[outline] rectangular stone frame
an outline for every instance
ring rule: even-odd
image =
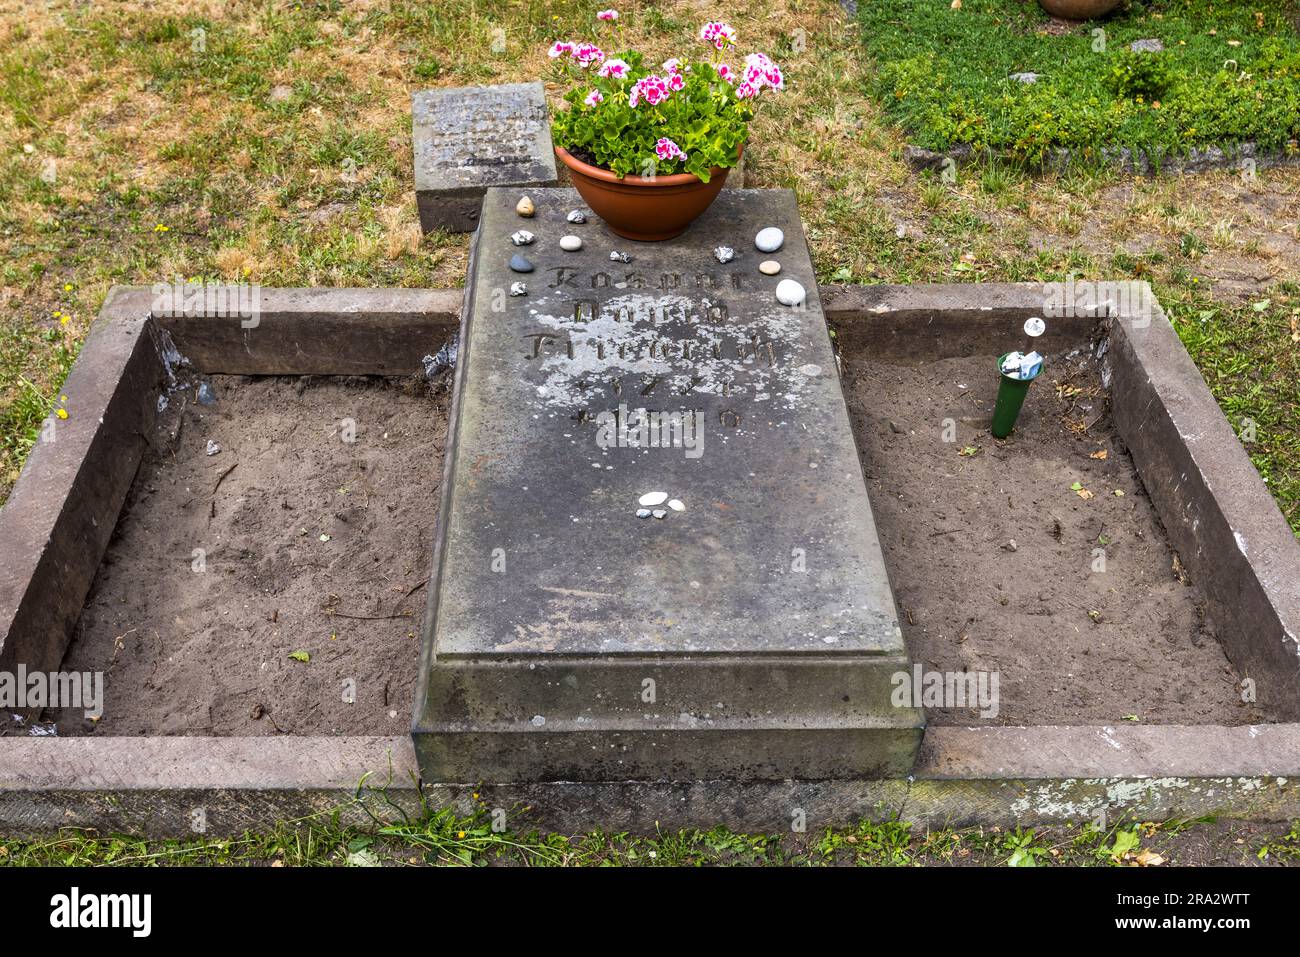
[[[483,807],[507,808],[510,827],[533,826],[576,833],[597,827],[638,831],[721,824],[747,830],[785,830],[792,806],[806,809],[809,828],[897,818],[925,825],[1005,825],[1087,820],[1102,812],[1148,820],[1209,813],[1276,822],[1300,817],[1300,723],[1240,727],[1196,726],[930,727],[912,776],[890,780],[738,784],[734,782],[565,784],[478,786],[477,782],[420,782],[409,736],[265,738],[161,737],[6,738],[0,741],[0,834],[45,834],[68,826],[170,837],[195,836],[193,811],[204,808],[208,836],[222,836],[336,810],[351,824],[447,804],[466,814]],[[239,318],[161,316],[148,321],[149,290],[118,288],[112,291],[63,389],[71,416],[54,442],[35,446],[0,521],[0,669],[17,660],[58,662],[91,582],[144,448],[132,430],[147,434],[162,375],[154,334],[166,331],[202,372],[240,374],[401,374],[455,332],[460,290],[262,290],[264,337],[252,353]],[[1047,348],[1108,340],[1113,389],[1141,400],[1115,404],[1116,421],[1175,546],[1206,593],[1229,654],[1293,722],[1299,545],[1162,313],[1145,319],[1142,315],[1056,318]],[[944,356],[977,354],[1015,343],[1007,323],[1043,312],[1041,285],[822,287],[823,303],[845,349],[898,355],[927,340]],[[355,336],[350,356],[330,347],[339,333]]]

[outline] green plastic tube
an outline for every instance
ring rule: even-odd
[[[1005,439],[1014,428],[1025,398],[1033,379],[1023,379],[1005,374],[1001,370],[1002,364],[1008,354],[1004,354],[997,359],[997,367],[1000,378],[999,387],[992,420],[991,433],[996,438]]]

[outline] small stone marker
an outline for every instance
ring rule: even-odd
[[[489,189],[471,262],[423,649],[414,740],[424,781],[779,780],[902,776],[912,768],[923,724],[920,711],[891,703],[897,673],[911,673],[795,199],[789,190],[726,190],[683,236],[665,243],[636,243],[630,263],[609,256],[624,244],[591,214],[580,251],[559,249],[578,199],[572,189],[532,190],[535,271],[527,297],[506,298],[518,189]],[[751,236],[773,224],[784,231],[784,271],[811,291],[802,306],[782,306],[775,299],[777,280],[759,273]],[[720,244],[737,250],[726,264],[713,256]]]
[[[441,227],[457,233],[476,229],[483,193],[491,186],[533,187],[555,185],[557,174],[542,83],[529,83],[416,91],[412,98],[414,170],[418,210],[425,233]]]

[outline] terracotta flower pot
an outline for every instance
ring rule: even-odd
[[[1040,0],[1040,4],[1048,14],[1063,19],[1080,21],[1097,18],[1108,14],[1119,5],[1120,0]]]
[[[636,241],[662,241],[678,236],[708,208],[723,187],[728,169],[713,168],[709,182],[705,183],[694,174],[684,173],[644,179],[638,176],[619,177],[614,173],[582,162],[557,145],[555,154],[569,169],[573,185],[593,211],[619,236]]]

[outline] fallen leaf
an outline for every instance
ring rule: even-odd
[[[1134,857],[1140,866],[1158,866],[1166,860],[1159,854],[1144,848]]]
[[[1077,489],[1077,495],[1082,499],[1087,500],[1093,498],[1093,493],[1086,489]]]
[[[310,655],[307,651],[299,650],[290,653],[287,657],[293,660],[305,663],[310,662]]]
[[[1095,452],[1091,453],[1089,457],[1096,460],[1106,460],[1108,457],[1108,450],[1102,449]]]
[[[1133,848],[1137,847],[1139,840],[1138,836],[1134,830],[1120,830],[1115,833],[1114,841],[1108,852],[1112,859],[1118,861],[1128,854]]]

